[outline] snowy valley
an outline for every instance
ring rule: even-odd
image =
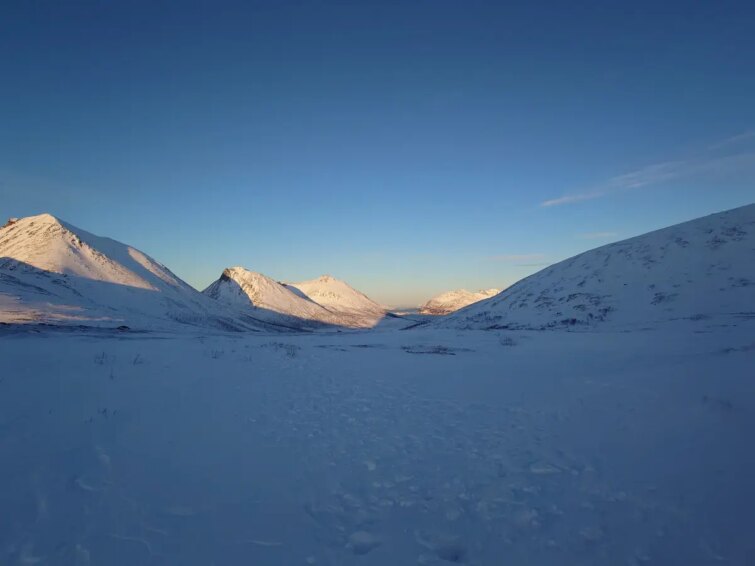
[[[440,301],[451,314],[399,317],[342,281],[329,276],[289,285],[240,267],[229,268],[201,294],[145,253],[110,239],[95,236],[47,214],[20,219],[0,230],[0,508],[16,512],[0,514],[0,564],[145,565],[199,564],[324,565],[672,565],[751,564],[755,551],[751,538],[755,509],[750,432],[755,426],[755,205],[749,205],[585,252],[532,275],[500,293],[457,309],[468,297]]]

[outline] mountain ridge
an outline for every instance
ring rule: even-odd
[[[94,235],[48,213],[12,220],[0,229],[0,322],[43,322],[57,324],[82,324],[100,326],[172,327],[176,324],[209,326],[226,330],[259,330],[262,324],[250,318],[239,317],[227,309],[220,308],[161,264],[136,248],[109,238]]]
[[[287,324],[320,325],[338,325],[342,322],[337,315],[313,301],[294,292],[287,286],[265,275],[239,266],[224,269],[219,278],[201,292],[207,296],[224,303],[243,309],[251,309],[261,317],[274,319],[279,315]]]
[[[8,221],[0,230],[0,322],[42,321],[63,324],[83,323],[101,325],[136,324],[148,328],[176,323],[239,330],[282,328],[297,329],[325,324],[369,329],[390,315],[389,310],[331,274],[298,283],[283,283],[239,267],[224,270],[219,280],[200,293],[150,256],[126,244],[86,232],[48,213]],[[463,328],[625,328],[678,319],[698,320],[718,316],[755,316],[755,203],[674,225],[584,252],[541,270],[492,297],[473,303],[430,322],[440,327]],[[474,294],[459,289],[434,298],[423,307],[440,298],[453,303]],[[210,291],[235,279],[242,280],[238,288]]]

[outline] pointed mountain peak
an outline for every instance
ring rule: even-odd
[[[18,218],[19,217],[13,217],[9,218],[2,228],[6,228],[15,225],[19,225],[23,226],[26,225],[30,226],[35,225],[56,225],[61,226],[64,224],[61,220],[49,213],[41,213],[41,214]]]
[[[241,276],[254,273],[242,267],[238,266],[233,267],[229,267],[224,269],[221,275],[221,280],[235,279]]]
[[[275,285],[279,285],[279,283],[273,279],[259,272],[252,271],[240,266],[235,266],[224,269],[220,278],[222,280],[232,280],[240,283],[240,282],[244,281],[253,283],[257,285],[262,284]]]
[[[27,220],[38,222],[54,224],[62,224],[61,220],[49,213],[43,213],[33,216],[27,217]]]

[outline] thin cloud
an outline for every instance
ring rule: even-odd
[[[509,254],[507,255],[501,255],[491,256],[490,259],[496,261],[531,261],[545,258],[545,254]]]
[[[723,140],[717,142],[708,146],[708,149],[712,151],[716,150],[733,145],[737,144],[750,139],[755,138],[755,130],[749,130],[740,134],[732,136]]]
[[[624,174],[611,178],[601,185],[587,191],[544,201],[541,206],[548,207],[595,199],[617,192],[644,187],[673,179],[683,174],[684,167],[687,162],[681,161],[671,161],[650,165],[629,173]]]
[[[755,131],[748,131],[712,144],[704,152],[689,159],[663,162],[649,165],[628,173],[613,177],[598,185],[582,191],[543,201],[540,206],[547,207],[558,206],[600,198],[621,192],[659,184],[684,177],[692,177],[708,173],[722,174],[755,164],[755,151],[741,151],[720,156],[720,149],[737,145],[755,139]]]
[[[604,239],[613,238],[619,235],[615,232],[604,231],[606,232],[591,232],[578,234],[577,237],[581,239],[595,240],[596,239]]]
[[[571,195],[567,195],[558,198],[547,200],[541,203],[541,206],[546,207],[556,206],[560,205],[573,203],[588,200],[590,200],[604,196],[605,193],[601,192],[594,192],[592,193],[583,193]]]

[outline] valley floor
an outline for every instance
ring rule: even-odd
[[[0,564],[153,565],[319,564],[324,565],[526,565],[755,564],[755,492],[752,432],[755,428],[755,321],[742,320],[728,327],[671,325],[655,330],[613,333],[436,331],[423,329],[279,336],[219,336],[2,331],[0,345]]]

